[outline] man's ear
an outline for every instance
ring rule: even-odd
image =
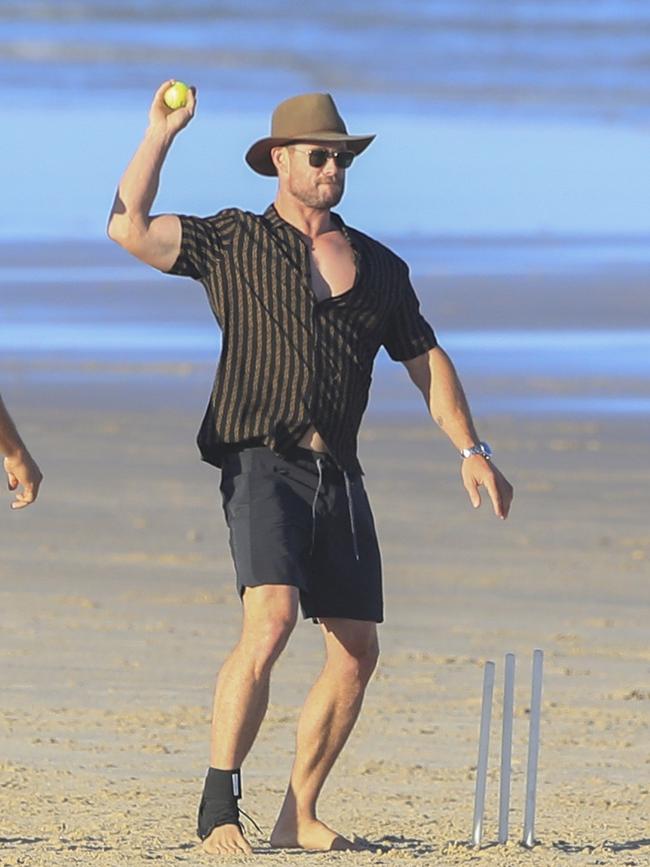
[[[270,153],[272,161],[279,175],[284,169],[286,171],[288,154],[286,148],[280,146],[272,148]]]

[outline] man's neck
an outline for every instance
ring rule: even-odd
[[[311,208],[305,206],[293,199],[289,199],[279,193],[274,203],[276,211],[283,220],[293,226],[304,235],[309,238],[314,239],[320,235],[335,229],[336,227],[332,219],[330,209],[326,210]]]

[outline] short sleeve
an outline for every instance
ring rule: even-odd
[[[224,251],[232,239],[237,218],[237,209],[228,209],[209,217],[178,215],[181,225],[181,245],[178,257],[167,273],[201,280],[209,274],[223,257]]]
[[[399,289],[399,299],[395,308],[390,317],[386,331],[382,342],[391,358],[395,361],[407,361],[437,346],[437,341],[433,330],[421,313],[418,300],[408,275],[408,268],[404,264],[404,274]]]

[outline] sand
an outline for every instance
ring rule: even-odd
[[[504,524],[486,506],[474,514],[459,483],[457,460],[449,443],[423,418],[397,421],[373,417],[363,428],[360,452],[384,550],[387,619],[380,629],[382,656],[357,727],[322,793],[321,817],[338,830],[389,847],[383,854],[273,852],[253,830],[254,855],[239,863],[350,865],[650,865],[650,648],[647,621],[650,553],[647,419],[511,418],[487,414],[479,418],[481,434],[492,443],[498,463],[517,487],[513,514]],[[47,476],[39,503],[22,513],[0,512],[3,689],[0,703],[2,816],[0,860],[1,865],[82,865],[210,864],[195,838],[195,815],[208,756],[209,713],[215,672],[237,635],[240,615],[214,469],[200,463],[193,441],[206,395],[191,377],[160,376],[154,391],[123,369],[124,386],[86,382],[55,388],[12,370],[7,398]],[[317,626],[301,621],[275,671],[268,717],[244,769],[244,809],[270,834],[290,769],[296,719],[309,683],[320,667],[322,644]],[[484,850],[469,847],[483,662],[495,659],[499,700],[505,652],[516,652],[518,669],[511,824],[513,840],[506,848],[495,846],[499,712],[494,715]],[[532,650],[546,651],[535,849],[528,852],[520,846]]]

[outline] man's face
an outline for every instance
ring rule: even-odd
[[[280,183],[285,185],[288,192],[304,205],[311,208],[326,210],[336,206],[340,201],[344,192],[346,169],[337,167],[334,159],[330,158],[320,167],[310,165],[310,151],[323,149],[338,152],[347,150],[346,142],[334,142],[302,143],[287,146],[282,149],[285,153],[279,173]]]

